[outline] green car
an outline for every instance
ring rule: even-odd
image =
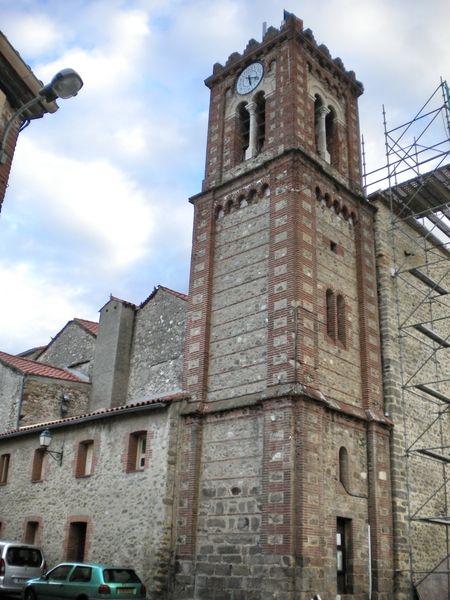
[[[146,589],[133,569],[92,563],[61,563],[41,577],[29,580],[26,584],[23,593],[24,600],[58,600],[71,599],[75,600],[112,599],[122,598],[120,599],[146,600]]]

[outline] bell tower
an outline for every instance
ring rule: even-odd
[[[309,600],[316,593],[323,597],[370,592],[373,599],[388,600],[392,574],[389,463],[389,424],[383,409],[372,210],[362,194],[357,100],[364,88],[323,45],[319,45],[297,17],[286,12],[280,29],[269,27],[261,43],[251,40],[242,54],[233,53],[224,66],[216,64],[206,84],[211,91],[205,174],[201,193],[193,197],[194,225],[184,383],[191,399],[184,411],[181,473],[178,493],[177,564],[181,574],[175,591],[187,598],[203,597],[218,587],[232,600],[234,585],[243,591],[239,598],[265,597],[262,582],[283,599]]]

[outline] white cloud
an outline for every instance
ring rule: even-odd
[[[31,55],[35,57],[39,57],[47,52],[53,47],[60,45],[64,38],[63,32],[56,22],[47,15],[36,12],[25,14],[6,12],[2,17],[2,29],[13,44],[20,49],[21,54]]]
[[[23,138],[17,151],[15,169],[15,181],[28,202],[37,202],[56,228],[63,229],[71,236],[76,236],[79,244],[87,245],[94,251],[92,255],[84,250],[81,255],[88,254],[92,267],[102,266],[119,271],[125,268],[148,252],[154,223],[151,206],[139,186],[117,167],[100,158],[89,162],[82,159],[73,159],[58,153],[39,150],[31,140]]]
[[[76,316],[97,320],[97,315],[83,299],[83,289],[79,287],[57,279],[48,278],[29,264],[23,263],[11,264],[5,261],[0,261],[0,279],[2,283],[2,294],[0,294],[0,305],[2,350],[11,353],[16,353],[28,348],[45,344],[59,331],[54,326],[62,328],[68,320]]]

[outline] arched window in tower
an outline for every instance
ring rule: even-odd
[[[257,139],[256,146],[257,153],[261,152],[264,145],[265,140],[266,120],[266,103],[265,96],[264,92],[260,92],[255,96],[256,112],[256,117]]]
[[[326,295],[326,329],[328,336],[334,340],[336,336],[335,329],[335,298],[333,290],[327,288]]]
[[[339,450],[339,465],[338,463],[339,474],[338,472],[340,482],[343,486],[346,491],[349,487],[349,470],[348,457],[348,453],[346,448],[342,446]]]
[[[328,111],[325,117],[326,143],[327,150],[329,158],[328,162],[335,167],[337,158],[337,144],[336,121],[336,114],[334,110],[331,106],[328,106]]]
[[[337,327],[337,338],[345,347],[346,343],[346,312],[345,301],[343,296],[339,294],[336,299],[336,305]]]
[[[241,103],[238,107],[239,134],[239,155],[240,161],[244,160],[249,145],[250,125],[250,115],[247,109],[247,103]]]
[[[332,133],[334,130],[334,124],[335,120],[334,111],[331,112],[330,108],[325,105],[320,95],[316,93],[315,97],[314,110],[314,125],[315,133],[316,151],[319,156],[328,163],[331,163],[330,148],[330,144]]]

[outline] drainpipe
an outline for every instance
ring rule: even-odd
[[[371,600],[372,598],[372,566],[371,561],[372,563],[371,541],[371,531],[370,524],[366,527],[368,527],[368,570],[369,580],[368,599]]]
[[[23,399],[23,392],[24,388],[25,376],[23,376],[21,381],[19,397],[19,402],[17,415],[16,424],[16,425],[17,430],[20,426],[20,422],[22,409]]]

